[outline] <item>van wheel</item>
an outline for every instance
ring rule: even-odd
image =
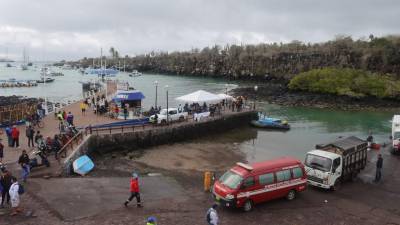
[[[334,184],[335,185],[331,186],[331,191],[336,191],[340,190],[341,187],[341,183],[339,179],[337,179]]]
[[[248,212],[252,210],[253,208],[253,202],[250,200],[246,200],[246,201],[243,206],[243,210],[246,212]]]
[[[286,197],[288,201],[289,200],[290,201],[296,198],[296,191],[294,190],[290,190],[287,195]]]

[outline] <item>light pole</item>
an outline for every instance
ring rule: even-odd
[[[253,110],[257,109],[256,108],[257,94],[258,86],[256,85],[255,87],[254,85],[255,97]]]
[[[169,86],[167,85],[165,85],[166,93],[166,98],[167,112],[166,111],[167,115],[167,124],[169,124],[169,116],[168,101],[168,90]]]
[[[157,110],[157,104],[158,90],[158,81],[157,80],[154,82],[155,86],[155,110]]]

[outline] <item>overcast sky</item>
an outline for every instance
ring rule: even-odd
[[[10,59],[21,60],[23,48],[26,47],[32,60],[48,60],[75,59],[100,55],[100,47],[108,54],[109,46],[113,46],[123,55],[132,55],[161,50],[167,51],[186,50],[196,47],[200,48],[217,44],[251,44],[265,42],[289,42],[296,39],[305,42],[319,42],[332,39],[338,34],[352,35],[354,38],[367,37],[371,34],[377,36],[400,33],[400,0],[237,0],[0,0],[0,57],[5,56],[7,48]]]

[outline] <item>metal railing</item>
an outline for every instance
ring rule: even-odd
[[[70,149],[74,149],[74,147],[80,145],[85,136],[86,137],[89,133],[88,134],[88,129],[86,126],[85,128],[81,130],[68,141],[57,153],[58,156],[67,157],[67,151]],[[60,157],[58,157],[58,160],[60,160]]]

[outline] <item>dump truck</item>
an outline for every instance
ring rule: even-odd
[[[337,190],[343,181],[354,179],[361,170],[365,168],[367,161],[367,142],[354,136],[351,136],[346,138],[340,138],[330,143],[316,145],[316,149],[310,151],[306,154],[305,163],[304,163],[307,176],[307,183],[314,186],[326,189]]]

